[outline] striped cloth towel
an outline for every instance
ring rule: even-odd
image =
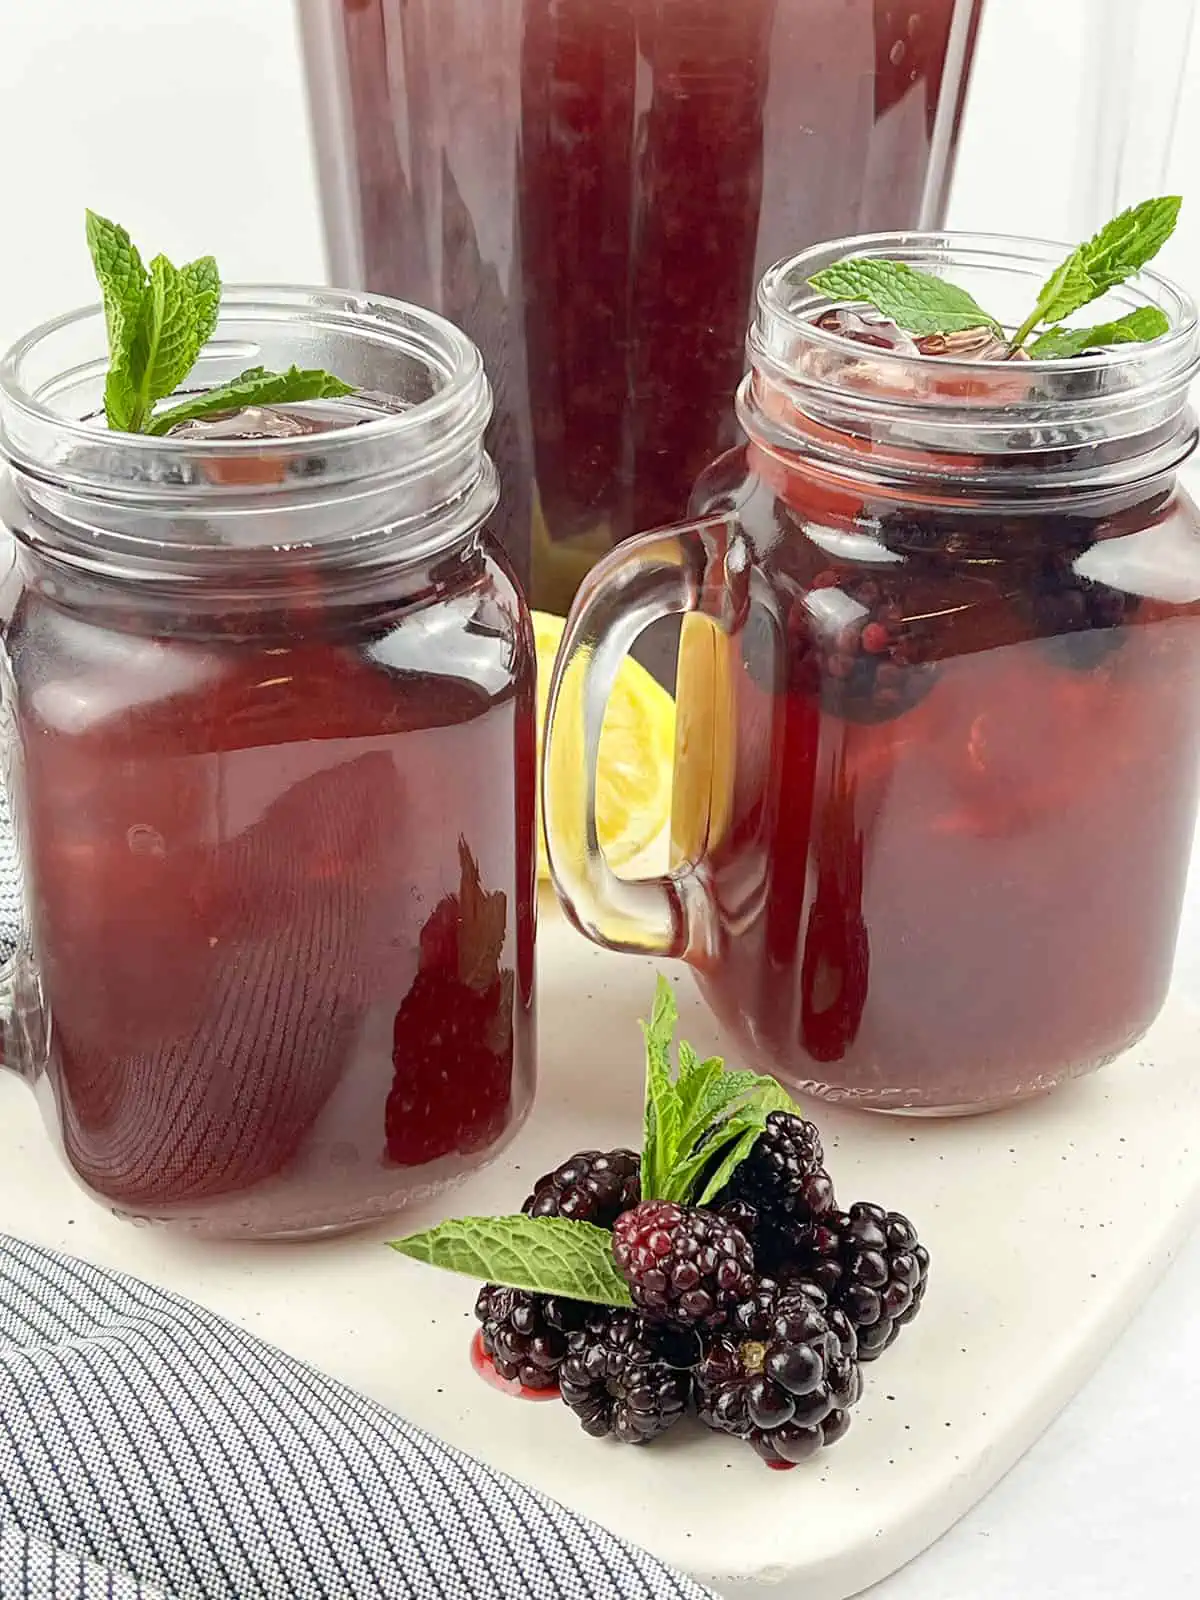
[[[710,1592],[553,1502],[435,1440],[373,1403],[197,1306],[136,1280],[0,1235],[0,1600],[455,1600],[713,1600]]]

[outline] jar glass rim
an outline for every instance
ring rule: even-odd
[[[324,458],[430,439],[431,432],[474,424],[480,433],[490,414],[490,395],[481,355],[470,338],[446,318],[416,305],[371,293],[297,284],[234,284],[223,286],[218,329],[197,360],[197,374],[206,361],[228,350],[245,366],[256,365],[254,344],[230,336],[239,323],[278,324],[280,329],[309,324],[349,339],[369,336],[381,347],[425,364],[434,381],[429,396],[357,423],[353,429],[291,437],[260,439],[203,439],[127,433],[97,427],[95,410],[82,417],[53,404],[51,397],[69,385],[102,379],[108,363],[103,306],[97,302],[59,314],[23,334],[0,358],[0,446],[18,467],[35,463],[42,451],[28,448],[33,441],[52,441],[57,460],[76,447],[90,453],[101,437],[108,451],[120,451],[128,460],[200,456],[237,459],[262,452],[265,444],[282,463],[311,453],[318,438]],[[88,339],[105,352],[54,372],[53,349],[74,339]],[[188,386],[177,393],[196,393],[211,385],[201,382]],[[40,373],[33,371],[39,359],[50,364]]]
[[[844,476],[873,480],[888,472],[898,481],[955,484],[955,492],[1009,492],[1023,479],[1030,492],[1109,486],[1157,476],[1175,469],[1196,447],[1196,429],[1188,394],[1200,367],[1200,323],[1192,296],[1159,273],[1146,269],[1096,299],[1089,312],[1092,326],[1146,305],[1162,309],[1170,327],[1160,338],[1069,359],[976,359],[871,345],[816,325],[820,313],[849,301],[830,299],[808,281],[818,270],[853,256],[894,259],[944,277],[970,292],[1001,326],[1014,329],[1032,310],[1042,285],[1072,249],[1054,241],[977,233],[909,231],[849,237],[817,245],[776,264],[762,278],[748,344],[750,371],[739,392],[737,413],[754,440],[823,460]]]
[[[483,444],[493,401],[481,354],[469,336],[435,312],[382,296],[333,288],[286,285],[232,285],[223,289],[217,325],[175,398],[211,390],[252,367],[326,369],[355,387],[344,401],[330,401],[330,426],[244,438],[131,434],[106,428],[102,406],[109,359],[103,307],[96,305],[65,313],[28,332],[0,360],[0,454],[7,459],[16,499],[38,513],[28,538],[56,558],[99,568],[189,573],[219,563],[268,561],[282,570],[290,560],[344,565],[414,558],[482,525],[496,504],[496,478]]]
[[[1031,310],[1039,286],[1076,246],[1045,238],[946,230],[930,232],[912,230],[847,236],[815,245],[772,265],[759,280],[756,327],[773,318],[816,349],[844,353],[847,339],[816,324],[814,314],[838,303],[807,284],[819,270],[852,257],[895,259],[929,271],[943,264],[1022,275],[1035,287],[1026,309]],[[1179,357],[1195,364],[1200,321],[1195,300],[1185,289],[1150,266],[1144,268],[1111,293],[1164,311],[1170,330],[1155,341],[1123,345],[1096,353],[1054,360],[1030,358],[1036,370],[1072,374],[1130,365],[1151,352],[1170,369]],[[967,360],[938,355],[936,369],[952,378],[1011,368],[1003,359]],[[893,371],[932,358],[871,346],[870,361]]]

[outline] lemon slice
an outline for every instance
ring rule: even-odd
[[[675,706],[672,698],[641,665],[627,657],[620,668],[607,709],[600,742],[596,805],[598,838],[610,865],[617,871],[630,864],[664,834],[670,820],[675,733]],[[538,670],[538,757],[540,769],[543,732],[552,668],[564,628],[563,619],[537,610],[533,614]],[[539,807],[538,829],[539,875],[549,876]],[[583,774],[562,771],[556,781],[583,784]],[[569,811],[580,811],[583,803],[579,794],[563,797]]]

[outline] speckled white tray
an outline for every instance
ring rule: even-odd
[[[1080,1385],[1187,1231],[1200,1196],[1200,1170],[1189,1141],[1200,1138],[1200,1013],[1176,998],[1144,1044],[1105,1073],[1009,1114],[941,1123],[822,1112],[831,1166],[843,1199],[878,1198],[913,1215],[934,1253],[933,1279],[922,1318],[868,1375],[868,1389],[847,1440],[810,1467],[782,1475],[766,1471],[745,1448],[689,1428],[642,1452],[593,1443],[558,1404],[520,1404],[486,1387],[467,1367],[474,1286],[406,1261],[382,1247],[389,1230],[311,1245],[227,1246],[195,1243],[119,1223],[83,1200],[50,1154],[30,1094],[11,1078],[0,1081],[0,1227],[151,1279],[208,1304],[456,1443],[569,1503],[731,1594],[767,1593],[774,1584],[805,1600],[841,1600],[882,1578],[934,1540],[1002,1475]],[[634,1141],[639,1125],[640,1057],[636,1023],[652,992],[650,964],[596,951],[549,913],[542,923],[540,1026],[544,1085],[532,1123],[502,1161],[450,1198],[454,1211],[511,1210],[540,1172],[580,1146]],[[685,974],[679,974],[683,1031],[705,1053],[722,1042]],[[433,1221],[432,1208],[405,1217],[404,1230]]]

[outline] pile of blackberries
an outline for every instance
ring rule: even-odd
[[[639,1198],[639,1157],[629,1150],[579,1153],[539,1182],[524,1208],[534,1215],[572,1217],[612,1228],[614,1259],[629,1285],[633,1309],[614,1309],[487,1285],[477,1301],[483,1347],[501,1376],[537,1390],[555,1387],[588,1433],[631,1443],[648,1443],[693,1411],[707,1427],[744,1440],[772,1465],[796,1464],[843,1436],[862,1389],[862,1364],[877,1359],[917,1314],[925,1293],[930,1257],[906,1217],[865,1203],[839,1211],[817,1128],[794,1113],[774,1112],[752,1152],[711,1206],[697,1207]]]

